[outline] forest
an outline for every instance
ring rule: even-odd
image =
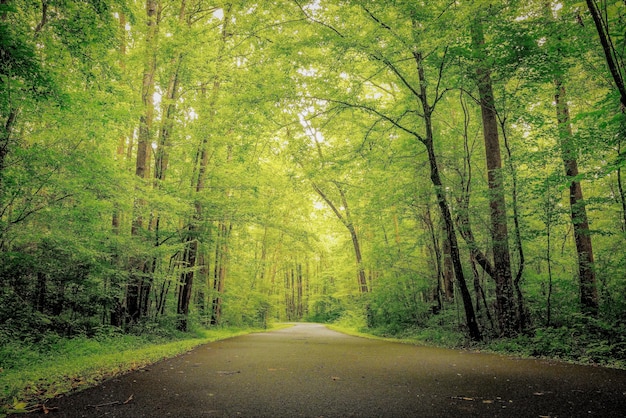
[[[383,336],[416,336],[428,343],[463,346],[489,343],[507,350],[593,362],[626,361],[626,193],[621,172],[626,165],[626,3],[620,0],[233,0],[0,0],[0,344],[36,344],[53,334],[61,338],[94,337],[112,332],[142,334],[234,326],[264,327],[278,321],[310,321],[332,323]]]

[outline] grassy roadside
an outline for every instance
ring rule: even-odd
[[[215,341],[265,330],[250,328],[222,328],[218,329],[203,330],[175,340],[128,335],[117,335],[95,338],[58,339],[37,345],[16,344],[11,347],[3,347],[4,355],[0,364],[0,417],[12,412],[23,412],[43,409],[46,400],[62,394],[96,385],[104,380],[186,352],[200,345]],[[275,329],[290,326],[282,324],[278,324],[268,329]]]
[[[542,359],[549,359],[568,363],[606,367],[626,370],[626,346],[620,343],[611,345],[601,342],[589,342],[581,338],[564,338],[562,330],[558,329],[547,335],[542,334],[547,332],[541,329],[533,338],[522,335],[514,338],[504,339],[496,339],[479,343],[469,343],[462,334],[435,330],[409,330],[405,333],[400,335],[391,334],[375,329],[364,332],[363,327],[349,323],[340,322],[333,324],[324,324],[329,328],[346,334],[365,338],[397,342],[408,344],[455,349],[464,349],[473,351],[494,353],[521,358]]]

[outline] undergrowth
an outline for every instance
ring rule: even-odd
[[[339,319],[331,324],[331,328],[354,335],[397,340],[401,342],[451,348],[466,348],[531,358],[546,358],[578,363],[606,366],[615,368],[626,369],[626,325],[613,323],[584,315],[574,314],[569,317],[568,321],[552,327],[536,327],[527,333],[511,338],[499,338],[491,332],[486,332],[484,341],[477,343],[469,340],[464,328],[453,321],[443,320],[436,315],[432,316],[424,326],[388,324],[382,326],[368,327],[364,316],[346,311]]]

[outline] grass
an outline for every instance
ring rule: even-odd
[[[411,328],[398,332],[390,332],[384,329],[369,329],[346,320],[326,325],[331,329],[351,335],[374,339],[399,342],[409,344],[458,349],[460,348],[500,354],[524,358],[542,358],[562,361],[570,363],[601,366],[626,370],[626,332],[617,332],[613,329],[602,329],[594,323],[598,320],[587,320],[585,327],[575,326],[555,328],[536,328],[532,336],[522,335],[512,338],[496,338],[479,343],[471,342],[461,333],[435,327],[431,328]],[[601,330],[606,334],[601,336]]]
[[[113,335],[96,338],[81,337],[68,339],[50,337],[35,344],[16,342],[4,345],[0,350],[0,417],[12,412],[25,412],[44,409],[46,400],[62,394],[87,388],[113,377],[186,352],[200,345],[262,330],[250,328],[218,328],[220,329],[202,330],[173,340],[160,337],[152,337],[128,335]],[[274,329],[284,326],[279,324]]]

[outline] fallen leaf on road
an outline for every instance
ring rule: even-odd
[[[470,397],[458,396],[454,396],[456,397],[452,397],[452,399],[462,400],[467,401],[474,401],[474,398]]]
[[[217,374],[224,376],[227,375],[232,375],[237,374],[242,372],[238,371],[217,371]]]
[[[134,394],[131,394],[127,400],[122,403],[125,405],[129,403],[129,402],[133,400],[134,396]]]
[[[483,400],[482,403],[485,404],[491,404],[495,401],[491,400]]]
[[[342,379],[339,377],[333,376],[330,378],[334,381],[337,381]]]

